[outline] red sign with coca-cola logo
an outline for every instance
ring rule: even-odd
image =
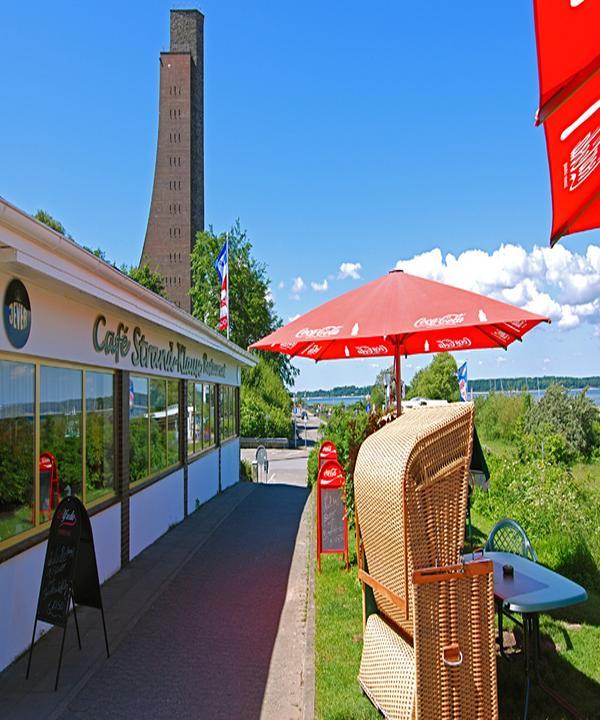
[[[348,568],[348,536],[347,515],[344,492],[345,480],[345,472],[337,460],[327,460],[320,468],[317,483],[317,555],[319,572],[321,568],[321,554],[334,554],[339,553],[345,555],[346,568]]]
[[[331,460],[338,461],[337,449],[334,443],[330,441],[326,441],[322,443],[319,453],[319,469],[327,461]]]

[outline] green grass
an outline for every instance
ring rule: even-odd
[[[346,572],[341,555],[322,556],[322,573],[316,572],[315,584],[316,620],[316,717],[320,720],[338,720],[380,718],[379,714],[366,697],[362,695],[357,680],[362,649],[362,605],[360,584],[358,583],[354,552],[352,550],[350,571]]]
[[[321,573],[316,573],[315,589],[316,615],[316,717],[320,720],[359,720],[382,717],[366,697],[362,695],[357,680],[362,649],[362,605],[360,585],[357,580],[354,553],[351,552],[351,567],[349,572],[344,571],[341,556],[323,556]],[[600,718],[600,595],[591,593],[587,602],[552,615],[541,615],[542,651],[541,669],[544,681],[577,708],[582,718]],[[512,720],[520,717],[522,710],[524,683],[523,658],[517,653],[508,661],[498,658],[498,682],[501,720]],[[531,694],[529,720],[560,720],[570,717],[534,685]],[[474,545],[482,545],[491,526],[490,522],[474,513],[473,518]],[[518,642],[521,637],[517,628],[514,632]]]

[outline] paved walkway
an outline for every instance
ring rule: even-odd
[[[183,718],[290,720],[312,718],[313,669],[310,625],[307,621],[309,549],[311,504],[305,487],[282,484],[253,485],[241,483],[210,502],[160,539],[102,587],[112,654],[108,661],[103,651],[99,612],[83,607],[78,615],[82,632],[83,651],[77,649],[74,627],[70,621],[59,691],[52,692],[60,635],[53,629],[34,649],[31,680],[25,681],[26,656],[0,674],[0,716],[5,720],[84,718],[88,719]]]

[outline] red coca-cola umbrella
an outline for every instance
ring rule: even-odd
[[[405,273],[401,270],[393,270],[385,276],[350,291],[310,311],[250,346],[254,349],[285,353],[293,357],[305,357],[317,361],[330,359],[393,356],[395,360],[397,406],[400,411],[401,379],[400,357],[416,354],[484,348],[505,348],[541,322],[551,322],[548,318],[478,294]]]
[[[600,45],[598,41],[600,24],[600,2],[587,0],[534,0],[540,95],[536,124],[544,124],[548,154],[552,195],[553,220],[550,241],[551,247],[564,235],[600,227]]]

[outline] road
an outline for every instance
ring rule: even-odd
[[[306,470],[307,458],[310,451],[318,441],[318,433],[320,425],[320,419],[313,415],[309,415],[305,428],[304,422],[298,422],[298,430],[297,449],[267,449],[267,453],[269,464],[268,476],[266,478],[260,473],[259,482],[276,483],[306,487]],[[241,458],[249,462],[255,461],[256,449],[241,449]]]

